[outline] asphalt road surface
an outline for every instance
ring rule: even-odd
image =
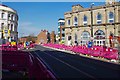
[[[83,57],[78,55],[72,54],[71,54],[64,52],[59,51],[50,49],[49,48],[45,48],[41,46],[35,46],[37,47],[33,50],[29,52],[32,53],[35,57],[39,57],[45,64],[55,75],[58,79],[63,80],[69,79],[76,80],[89,80],[87,79],[94,80],[120,80],[120,65],[109,63],[101,61],[88,58]]]

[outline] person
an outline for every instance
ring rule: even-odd
[[[104,42],[103,47],[103,48],[107,48],[107,47]]]
[[[75,40],[75,45],[78,46],[78,42],[76,41]]]

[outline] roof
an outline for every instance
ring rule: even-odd
[[[98,6],[93,6],[91,10],[91,8],[83,8],[80,10],[75,12],[69,11],[64,13],[65,15],[68,14],[79,12],[81,12],[93,10],[104,8],[105,8],[113,6],[120,6],[120,2],[117,2],[113,5],[104,5],[106,4]]]
[[[9,12],[17,13],[17,11],[3,4],[0,4],[0,10],[11,11]]]
[[[63,18],[59,18],[58,21],[61,20],[66,20]]]

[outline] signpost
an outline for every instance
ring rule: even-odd
[[[3,33],[4,37],[9,37],[10,35],[10,30],[5,29],[4,31],[3,29]]]

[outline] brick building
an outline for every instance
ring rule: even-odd
[[[50,34],[50,41],[51,43],[55,43],[55,32],[53,30]]]
[[[20,38],[19,39],[19,43],[30,42],[30,41],[35,42],[36,42],[37,37],[35,36],[25,36]]]
[[[42,31],[38,34],[36,42],[38,44],[43,43],[47,43],[47,37],[48,31],[46,30],[40,30]]]
[[[50,34],[47,30],[40,30],[42,31],[38,34],[36,42],[37,44],[46,43],[55,43],[55,32],[53,30]]]
[[[22,43],[27,41],[27,37],[23,37],[19,38],[19,43]]]

